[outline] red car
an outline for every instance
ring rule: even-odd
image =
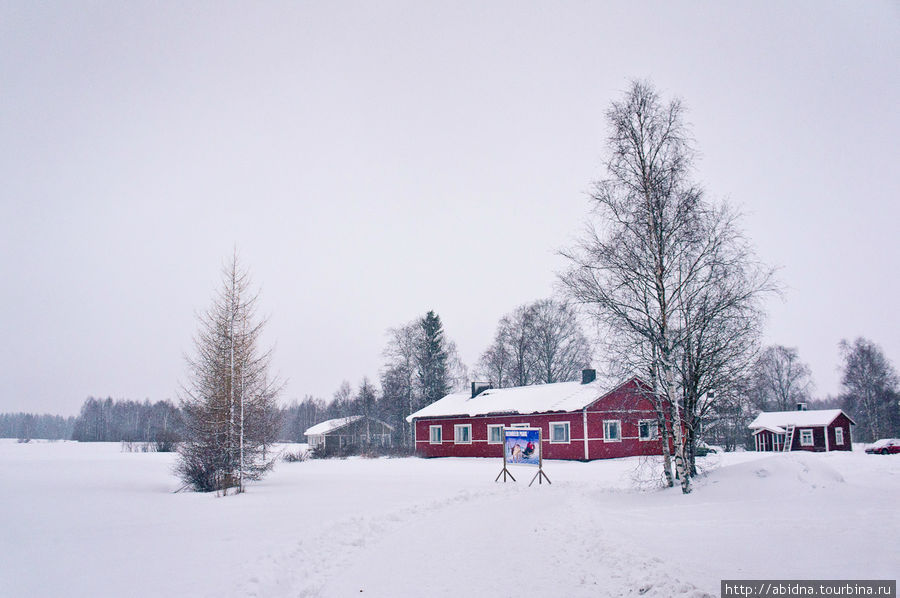
[[[865,449],[865,452],[871,454],[881,454],[885,455],[889,454],[900,453],[900,439],[882,439],[877,441],[871,446]]]

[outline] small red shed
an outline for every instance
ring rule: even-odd
[[[656,412],[653,404],[651,388],[638,378],[633,378],[609,390],[596,381],[594,370],[584,370],[582,381],[485,390],[473,384],[472,392],[453,393],[410,415],[406,420],[414,423],[416,453],[425,457],[502,457],[502,428],[507,427],[538,427],[542,429],[543,458],[550,459],[588,460],[641,455],[656,455],[661,453]]]
[[[748,427],[754,431],[755,446],[757,451],[784,452],[799,450],[816,452],[835,451],[852,451],[852,443],[850,426],[856,423],[840,409],[820,410],[807,410],[799,408],[795,411],[761,412]]]

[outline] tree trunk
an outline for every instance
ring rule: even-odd
[[[672,423],[675,448],[675,464],[676,476],[680,480],[683,494],[687,494],[691,492],[690,476],[686,469],[684,438],[680,410],[677,399],[677,391],[674,376],[674,369],[671,364],[671,356],[670,351],[668,347],[663,350],[661,364],[666,381],[667,393],[670,405]]]
[[[653,397],[654,406],[656,411],[658,435],[661,442],[661,453],[663,457],[663,467],[667,487],[674,487],[674,480],[672,472],[672,463],[671,452],[669,444],[669,431],[666,423],[667,421],[664,404],[664,402],[660,397],[658,371],[655,359],[651,373]]]
[[[685,444],[686,467],[691,476],[697,476],[695,460],[696,436],[695,426],[697,423],[690,408],[686,408],[684,418],[685,436],[684,440]],[[686,403],[690,402],[692,405],[696,405],[696,400],[685,398]]]

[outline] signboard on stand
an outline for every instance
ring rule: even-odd
[[[516,481],[508,469],[507,465],[519,465],[534,466],[539,469],[529,485],[530,486],[536,478],[541,484],[543,479],[550,481],[542,469],[542,433],[540,428],[503,428],[503,468],[496,478],[495,483],[502,476],[505,483],[507,476]]]
[[[541,430],[537,428],[504,428],[504,447],[506,463],[510,464],[540,466],[541,456]]]

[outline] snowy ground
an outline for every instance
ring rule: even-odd
[[[493,483],[501,461],[480,459],[355,459],[279,464],[271,475],[242,495],[226,497],[172,492],[181,485],[171,474],[172,454],[122,453],[120,445],[0,441],[0,596],[360,596],[511,596],[526,588],[534,596],[718,596],[720,579],[896,579],[900,566],[900,512],[900,457],[855,453],[758,455],[753,453],[713,455],[702,460],[707,473],[690,496],[652,489],[652,464],[638,458],[585,463],[548,461],[545,468],[554,484],[526,487],[534,469],[515,469],[519,483]]]

